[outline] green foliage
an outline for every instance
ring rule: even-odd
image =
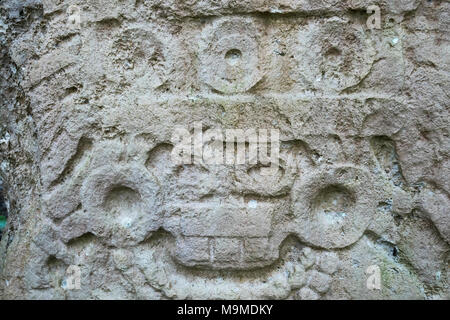
[[[6,225],[6,217],[2,216],[0,216],[0,230],[4,228]]]

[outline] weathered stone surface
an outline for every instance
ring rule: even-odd
[[[0,243],[0,299],[62,299],[449,299],[450,225],[450,111],[449,1],[378,1],[381,12],[381,29],[370,29],[367,24],[369,0],[190,1],[160,0],[139,1],[7,0],[0,7],[0,102],[0,173],[9,216]],[[266,144],[279,147],[277,161],[265,154],[265,162],[247,152],[243,157],[244,163],[210,163],[194,152],[219,147],[235,156],[240,148],[261,141],[261,130],[278,130],[279,139]],[[208,130],[247,129],[243,141],[204,140]],[[179,131],[194,142],[188,164],[176,162]]]

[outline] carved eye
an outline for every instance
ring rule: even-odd
[[[318,192],[311,204],[311,209],[314,214],[318,215],[318,219],[324,224],[340,224],[344,223],[345,219],[355,202],[354,194],[349,189],[342,185],[329,185]]]
[[[124,212],[135,212],[140,210],[139,205],[142,199],[140,194],[135,190],[129,187],[121,185],[116,185],[118,186],[113,186],[106,196],[104,205],[106,210],[109,212],[110,216],[117,216]]]
[[[101,167],[94,171],[85,181],[81,189],[83,211],[90,223],[89,229],[87,231],[105,239],[110,245],[120,246],[124,244],[135,244],[143,240],[150,234],[161,226],[162,222],[159,210],[161,206],[159,196],[159,185],[143,166],[137,164],[133,165],[118,165],[114,164]]]
[[[365,170],[357,167],[347,166],[332,166],[319,170],[314,170],[306,174],[294,184],[292,191],[292,207],[297,220],[296,232],[298,236],[307,242],[325,248],[342,248],[354,243],[363,234],[376,210],[377,204],[373,196],[373,184],[369,173]]]

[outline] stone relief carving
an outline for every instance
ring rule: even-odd
[[[373,47],[372,41],[362,25],[358,24],[354,24],[350,21],[336,18],[332,18],[322,23],[324,21],[311,23],[300,29],[298,36],[298,44],[299,74],[306,78],[308,85],[314,88],[333,92],[342,90],[358,84],[369,72],[374,62],[375,54]]]
[[[331,164],[323,163],[312,154],[313,147],[302,141],[287,141],[283,143],[281,169],[268,185],[265,177],[258,176],[258,165],[234,165],[176,164],[170,162],[172,146],[163,142],[155,144],[112,141],[100,142],[78,162],[88,164],[81,184],[74,188],[70,182],[66,182],[71,192],[64,194],[60,193],[50,201],[71,202],[63,197],[80,199],[77,209],[64,218],[53,231],[60,244],[57,253],[49,253],[48,259],[54,255],[69,257],[70,264],[80,264],[81,253],[75,258],[72,254],[75,243],[87,241],[95,252],[108,252],[112,255],[111,267],[118,269],[140,297],[203,298],[271,298],[318,299],[329,291],[333,276],[340,268],[339,249],[348,247],[365,238],[364,234],[379,226],[374,217],[382,209],[402,215],[407,214],[420,202],[423,194],[403,187],[403,179],[392,141],[384,137],[375,137],[366,142],[372,149],[366,160],[371,164],[363,167],[351,163]],[[45,252],[51,252],[46,241],[39,241]],[[240,275],[248,280],[237,281]],[[81,252],[88,250],[85,243]]]
[[[262,50],[259,41],[261,41],[261,33],[252,18],[234,18],[225,18],[217,20],[210,26],[204,28],[200,44],[199,53],[200,66],[199,73],[203,80],[219,92],[228,93],[235,93],[249,91],[263,76],[261,68],[262,62]]]
[[[365,23],[346,10],[334,15],[335,0],[304,5],[309,10],[325,10],[326,18],[311,14],[262,14],[258,10],[218,17],[194,17],[187,14],[172,21],[123,21],[117,12],[107,19],[86,14],[87,24],[70,36],[70,40],[47,52],[42,42],[39,63],[24,66],[30,102],[38,106],[34,116],[41,134],[38,167],[42,174],[38,226],[28,242],[32,263],[24,265],[24,285],[31,297],[176,299],[197,298],[253,299],[258,298],[286,299],[432,297],[448,297],[449,227],[449,196],[446,186],[428,178],[413,179],[403,168],[416,166],[404,154],[405,137],[418,127],[410,97],[396,96],[398,89],[370,78],[390,66],[394,77],[404,74],[407,67],[399,63],[398,50],[389,44],[382,49],[378,42],[382,35],[365,30]],[[181,164],[173,163],[171,135],[179,123],[189,128],[199,119],[212,128],[278,128],[281,133],[280,162],[276,175],[261,175],[262,164],[214,165],[203,163]],[[366,266],[379,264],[383,272],[383,290],[366,291]],[[64,290],[65,269],[72,264],[81,267],[81,290]],[[102,42],[97,52],[88,38],[94,33]],[[49,96],[48,88],[58,88],[67,87],[60,95]],[[421,258],[424,248],[428,248],[429,265]],[[18,48],[12,54],[18,62]],[[124,9],[122,16],[133,15]],[[13,288],[4,290],[14,296]],[[448,152],[440,157],[448,160]]]

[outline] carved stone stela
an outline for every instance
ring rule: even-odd
[[[24,25],[2,38],[2,63],[10,80],[2,84],[3,110],[1,172],[9,191],[10,215],[0,246],[1,295],[8,298],[81,299],[348,299],[449,298],[450,187],[449,182],[449,88],[448,33],[449,4],[444,1],[381,1],[383,17],[380,30],[367,27],[367,1],[163,1],[48,1],[24,5],[22,17],[13,15],[18,6],[13,0],[1,16],[5,26]],[[273,174],[263,174],[268,163],[212,164],[197,158],[188,163],[173,162],[174,132],[181,126],[195,139],[198,122],[203,133],[210,129],[279,130],[279,161]],[[371,270],[381,270],[379,287],[367,285]],[[75,286],[67,284],[73,280],[66,270],[75,270],[79,278]],[[208,144],[200,138],[202,149]]]

